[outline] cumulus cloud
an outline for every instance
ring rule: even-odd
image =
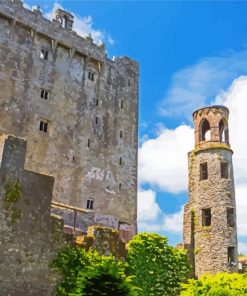
[[[141,221],[155,221],[161,211],[159,206],[156,201],[156,193],[152,190],[139,190],[138,193],[138,220]]]
[[[153,139],[149,139],[143,143],[139,149],[139,182],[159,186],[162,190],[172,192],[170,193],[175,193],[186,190],[187,186],[187,152],[193,149],[193,130],[190,126],[182,125],[173,130],[165,129],[161,130],[157,138]]]
[[[241,75],[247,75],[247,49],[239,52],[230,51],[215,57],[207,57],[200,60],[195,64],[179,71],[172,76],[171,84],[160,106],[160,113],[166,116],[177,116],[182,118],[186,118],[190,117],[193,111],[212,102],[221,90],[226,89],[230,85],[233,80]]]
[[[88,16],[82,17],[72,12],[69,12],[74,15],[74,19],[73,30],[79,35],[83,37],[88,36],[90,33],[95,43],[100,44],[98,43],[106,42],[109,44],[114,44],[114,41],[112,37],[107,33],[103,30],[97,29],[94,28],[93,19],[91,16]],[[65,9],[57,2],[55,2],[51,11],[47,12],[44,16],[51,21],[54,17],[56,9],[60,8],[61,9]]]
[[[182,233],[183,225],[183,206],[179,212],[167,215],[164,216],[163,225],[164,229],[167,231],[174,233]]]
[[[138,227],[139,231],[157,232],[161,232],[165,230],[166,232],[177,233],[182,233],[182,225],[183,207],[178,213],[168,214],[162,212],[159,206],[156,201],[156,193],[152,190],[139,190],[138,195]]]

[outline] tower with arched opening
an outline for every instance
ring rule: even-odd
[[[184,212],[184,228],[183,235],[184,245],[188,252],[189,258],[193,267],[194,276],[198,277],[205,273],[215,273],[221,271],[232,272],[237,270],[237,240],[236,217],[236,209],[233,172],[232,159],[232,151],[229,143],[228,122],[229,110],[223,106],[212,106],[199,109],[193,113],[195,142],[195,149],[189,153],[189,202],[185,205]]]

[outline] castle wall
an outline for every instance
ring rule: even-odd
[[[58,250],[64,243],[63,228],[63,221],[55,218],[50,218],[50,211],[54,178],[29,171],[23,170],[26,150],[26,141],[22,139],[9,136],[2,136],[0,140],[2,150],[2,154],[0,168],[0,268],[0,287],[1,295],[17,296],[31,296],[53,295],[58,278],[48,267],[50,261],[55,257]]]
[[[86,209],[88,199],[93,199],[93,210],[87,210],[102,215],[115,216],[120,221],[135,227],[137,211],[137,137],[138,115],[138,64],[127,57],[117,58],[111,61],[107,58],[104,47],[94,44],[90,38],[82,38],[70,29],[61,28],[60,24],[56,21],[51,22],[43,18],[40,12],[36,10],[32,12],[24,8],[20,1],[0,1],[0,98],[1,102],[0,115],[0,133],[9,133],[26,138],[28,142],[25,168],[36,172],[53,175],[55,179],[53,197],[54,201]],[[48,123],[48,133],[40,131],[40,119]],[[45,50],[49,53],[47,60],[40,58],[41,50]],[[41,98],[41,89],[48,91],[48,99]],[[90,73],[94,75],[94,81],[89,79]]]

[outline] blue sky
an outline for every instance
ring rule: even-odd
[[[126,55],[140,62],[140,115],[139,138],[140,143],[139,164],[140,187],[139,192],[139,230],[155,231],[168,236],[171,243],[175,244],[182,241],[181,228],[181,220],[182,206],[187,202],[187,152],[193,148],[193,135],[191,115],[195,109],[214,102],[225,104],[229,107],[232,115],[230,122],[232,145],[235,151],[234,157],[236,189],[239,212],[238,221],[240,249],[247,253],[247,224],[245,227],[245,217],[247,213],[247,204],[244,199],[247,194],[247,161],[243,147],[247,142],[247,137],[243,127],[247,123],[243,111],[246,107],[245,90],[247,91],[247,2],[237,1],[130,1],[63,1],[25,0],[27,6],[39,5],[48,18],[55,5],[59,5],[76,15],[76,28],[82,35],[91,32],[95,41],[103,40],[106,44],[109,57]]]

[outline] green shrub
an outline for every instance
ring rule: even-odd
[[[215,275],[204,275],[198,280],[191,279],[188,284],[183,284],[183,290],[179,296],[240,296],[247,295],[247,274],[240,274],[234,273],[230,274],[226,273],[219,273]]]
[[[61,250],[56,258],[51,265],[51,267],[56,268],[64,278],[57,289],[57,296],[81,296],[85,295],[90,296],[111,296],[115,295],[122,296],[137,296],[139,289],[133,286],[131,276],[126,276],[126,264],[117,260],[112,256],[101,256],[98,252],[91,250],[87,251],[79,247],[68,246]]]
[[[169,246],[167,238],[156,234],[140,233],[131,240],[128,247],[127,261],[129,265],[129,273],[135,276],[134,283],[143,289],[141,296],[177,296],[180,291],[180,283],[186,280],[189,272],[189,267],[186,254],[184,250],[179,250],[173,247]]]

